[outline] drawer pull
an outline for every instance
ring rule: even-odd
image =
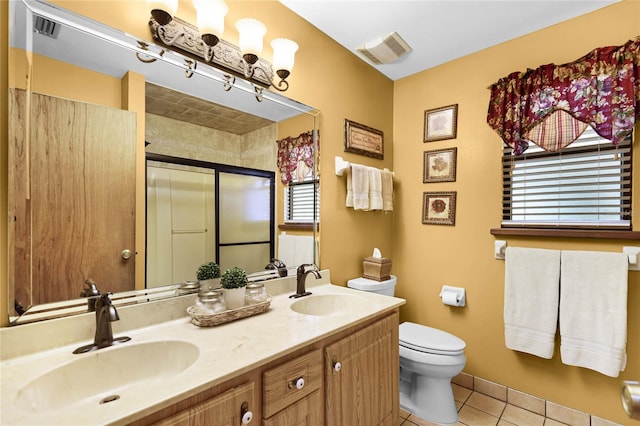
[[[299,390],[303,389],[304,385],[305,385],[305,381],[303,377],[299,377],[298,379],[293,380],[290,382],[288,387],[291,389],[295,387],[295,388]]]
[[[242,403],[241,408],[241,423],[244,425],[250,424],[252,420],[253,416],[252,410],[251,412],[248,407],[248,401],[247,403],[246,401]]]
[[[336,360],[333,364],[333,368],[335,372],[340,372],[340,371],[342,367],[341,363],[337,361]]]

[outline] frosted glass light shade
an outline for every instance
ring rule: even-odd
[[[224,32],[224,19],[228,12],[228,7],[224,0],[192,0],[197,13],[197,26],[204,41],[211,46],[216,44]]]
[[[273,65],[276,70],[285,70],[289,72],[293,69],[295,54],[298,49],[298,44],[289,39],[280,38],[272,40],[271,44],[273,51]]]
[[[165,25],[169,23],[175,15],[178,8],[178,0],[147,0],[147,5],[150,10],[152,15],[157,22],[161,25]]]
[[[262,52],[263,46],[263,38],[266,32],[266,28],[264,24],[257,20],[250,18],[245,18],[237,21],[236,28],[239,33],[239,45],[241,52],[246,60],[246,55],[251,55],[255,56],[255,61]]]

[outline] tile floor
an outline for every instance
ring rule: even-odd
[[[582,421],[575,422],[570,420],[566,423],[555,420],[487,395],[453,383],[454,396],[459,413],[459,421],[455,425],[478,426],[546,426],[579,425],[586,424]],[[429,422],[401,409],[398,426],[433,426],[438,424]],[[612,423],[606,421],[594,423],[592,418],[591,424],[612,425]],[[586,425],[590,424],[588,419]]]

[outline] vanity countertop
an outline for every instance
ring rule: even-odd
[[[84,356],[92,356],[102,351],[118,350],[118,346],[103,349],[89,354],[73,355],[76,344],[5,360],[0,363],[2,377],[0,422],[4,425],[83,424],[124,424],[242,374],[335,333],[385,312],[393,310],[406,302],[402,299],[378,295],[329,284],[310,288],[314,295],[344,293],[358,296],[348,309],[336,314],[320,316],[305,315],[294,312],[290,307],[297,299],[288,298],[291,292],[275,295],[267,312],[214,327],[198,327],[191,324],[190,317],[186,316],[149,327],[128,331],[131,341],[120,345],[134,345],[146,342],[174,340],[189,342],[197,346],[200,353],[196,361],[180,374],[169,379],[148,381],[117,390],[120,400],[100,405],[99,400],[106,395],[78,401],[60,410],[37,413],[29,413],[15,406],[15,400],[21,388],[48,371]],[[60,383],[59,391],[63,393],[75,378],[70,377],[68,383]],[[100,380],[100,377],[83,377],[82,380]],[[122,334],[114,328],[114,338]]]

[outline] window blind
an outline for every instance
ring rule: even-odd
[[[630,137],[616,147],[608,140],[601,137],[589,127],[576,141],[561,151],[554,153],[545,151],[533,144],[522,155],[513,156],[511,148],[506,147],[503,152],[503,227],[543,227],[601,229],[631,229],[632,152]]]
[[[310,176],[301,182],[292,181],[285,189],[285,204],[286,208],[285,223],[312,223],[314,218],[319,218],[319,190],[315,180]]]

